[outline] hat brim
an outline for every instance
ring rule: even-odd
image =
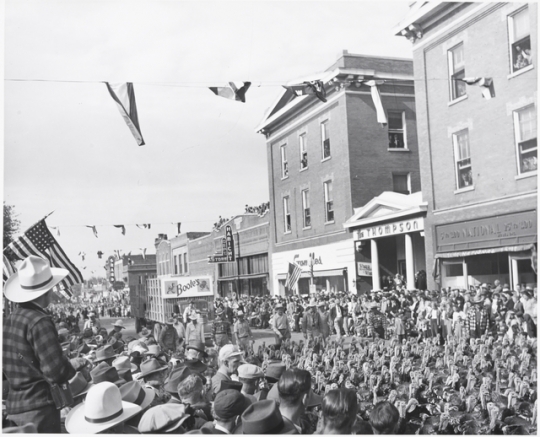
[[[142,410],[146,409],[153,401],[155,399],[156,393],[153,389],[149,388],[142,386],[144,387],[142,387],[146,395],[141,405],[140,406]]]
[[[126,329],[126,327],[122,325],[115,325],[117,324],[111,326],[116,327],[118,327],[122,329]]]
[[[97,363],[111,358],[115,358],[119,356],[120,356],[120,354],[116,354],[109,357],[105,357],[99,358],[94,359],[94,363]]]
[[[162,366],[162,367],[150,371],[145,373],[141,372],[140,377],[144,377],[152,374],[155,373],[162,371],[168,368],[168,366]]]
[[[50,268],[52,276],[52,281],[51,281],[42,287],[36,289],[32,289],[31,291],[21,288],[18,272],[9,277],[4,286],[4,295],[9,300],[16,303],[22,303],[31,301],[43,295],[68,276],[69,272],[68,270],[59,268]]]
[[[106,430],[132,417],[141,411],[141,407],[135,404],[123,401],[122,402],[123,411],[121,415],[109,421],[101,423],[90,423],[85,419],[84,410],[85,402],[74,407],[68,414],[65,421],[66,430],[71,434],[96,434]]]
[[[90,388],[94,386],[94,383],[92,382],[88,382],[86,387],[82,392],[73,395],[73,398],[76,398],[86,394],[90,389]]]

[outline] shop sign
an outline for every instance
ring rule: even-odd
[[[358,230],[358,239],[361,240],[397,235],[412,232],[420,231],[424,230],[424,220],[421,216],[420,218],[411,219],[393,223],[383,224]]]
[[[372,264],[370,263],[361,262],[357,262],[357,275],[360,276],[372,276]]]
[[[537,231],[537,224],[536,211],[530,211],[528,212],[499,216],[471,221],[438,226],[436,228],[437,248],[439,252],[452,251],[458,249],[473,248],[496,247],[501,245],[501,240],[504,240],[502,245],[531,243],[536,241]]]
[[[311,253],[313,254],[309,254],[309,258],[305,259],[301,259],[299,254],[295,254],[293,258],[293,262],[302,267],[308,267],[311,265],[311,261],[313,266],[318,265],[322,265],[323,263],[321,256],[316,256],[315,253]],[[313,259],[313,261],[310,260]]]
[[[171,298],[192,297],[209,294],[212,294],[211,285],[211,278],[205,276],[203,277],[168,278],[162,280],[162,294],[163,298]]]
[[[226,229],[225,237],[226,238],[222,239],[221,253],[217,253],[213,255],[208,255],[208,263],[227,263],[236,261],[235,254],[234,243],[234,239],[231,226],[227,224]]]

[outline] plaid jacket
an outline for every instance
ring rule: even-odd
[[[474,305],[467,311],[466,325],[468,332],[475,332],[477,328],[476,313],[476,309]],[[480,321],[479,328],[481,333],[485,333],[488,325],[489,319],[489,315],[486,307],[482,306],[480,313]]]
[[[57,332],[51,317],[42,308],[30,302],[21,304],[12,314],[4,318],[3,347],[3,371],[10,385],[10,389],[6,405],[8,414],[16,414],[37,409],[45,406],[54,404],[50,392],[49,385],[43,378],[44,374],[51,381],[57,383],[65,383],[75,375],[75,371],[68,359],[63,355]],[[34,364],[43,374],[38,374],[19,358],[19,354],[25,357],[26,361]]]

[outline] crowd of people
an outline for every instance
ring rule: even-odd
[[[51,318],[46,311],[50,289],[61,275],[34,256],[21,264],[18,274],[5,285],[4,295],[19,305],[4,323],[3,361],[5,413],[3,419],[4,431],[89,433],[306,434],[536,434],[537,394],[536,287],[516,287],[515,291],[497,281],[468,291],[447,289],[439,291],[408,290],[401,284],[358,296],[343,292],[319,292],[307,297],[216,298],[210,339],[205,334],[202,315],[193,303],[169,316],[164,326],[144,327],[136,337],[125,337],[123,320],[117,320],[109,332],[100,327],[98,314],[90,311],[79,334],[60,317]],[[256,328],[271,329],[272,340],[255,342]]]

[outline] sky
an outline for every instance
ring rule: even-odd
[[[228,218],[244,212],[245,204],[253,206],[269,201],[267,161],[265,138],[255,130],[283,90],[281,85],[300,77],[324,71],[346,51],[357,54],[412,58],[412,46],[405,38],[394,36],[392,28],[407,15],[408,1],[251,1],[241,2],[118,0],[10,0],[4,2],[4,201],[14,207],[23,231],[54,210],[46,221],[59,243],[88,280],[92,276],[105,276],[104,260],[116,250],[126,253],[155,253],[154,240],[160,232],[172,239],[177,233],[176,222],[182,222],[181,232],[210,231],[219,216]],[[103,82],[133,82],[140,125],[146,145],[138,147]],[[215,96],[207,87],[223,85],[230,81],[252,81],[245,104]],[[151,229],[138,229],[135,224],[151,223]],[[120,224],[126,227],[126,235],[112,225]],[[97,226],[97,239],[91,230],[87,225]],[[104,253],[103,260],[97,257],[98,250]]]

